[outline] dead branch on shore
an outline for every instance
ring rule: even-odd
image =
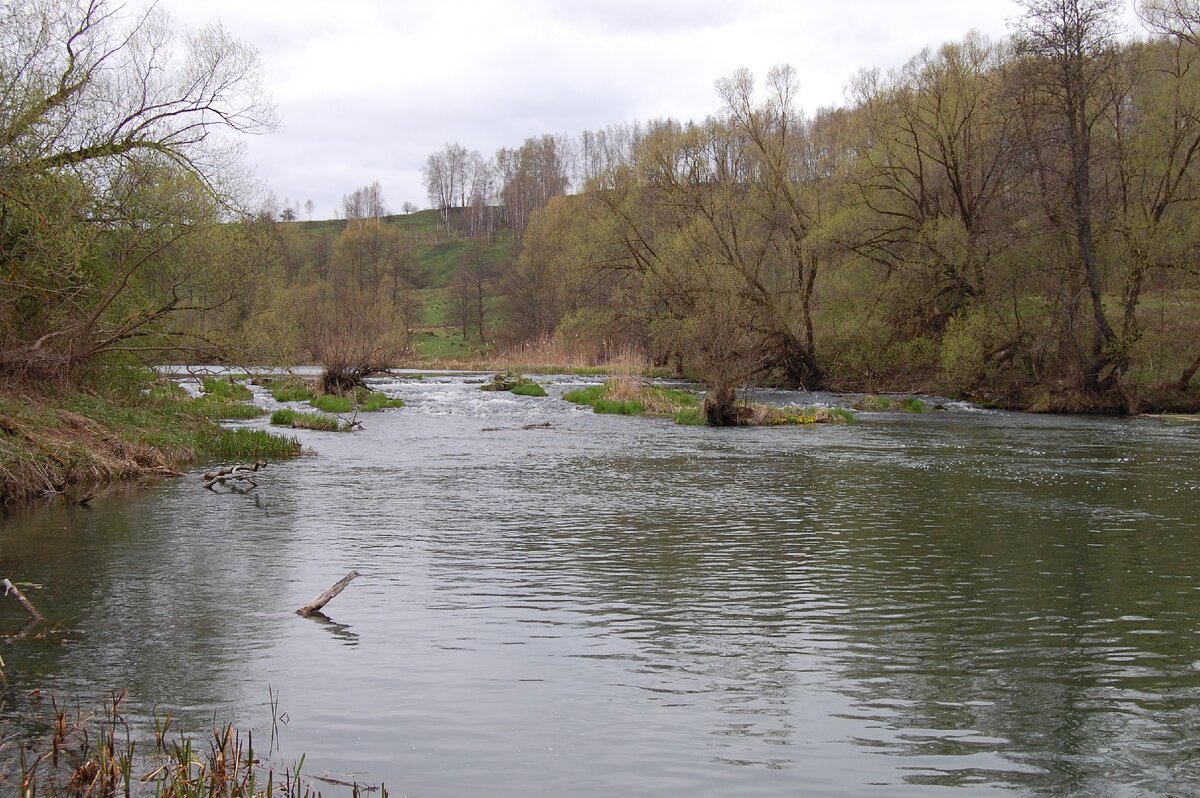
[[[344,590],[349,583],[359,576],[358,572],[354,569],[324,592],[315,597],[312,601],[297,609],[296,613],[303,616],[311,616],[319,613],[326,604]]]
[[[217,484],[225,485],[229,481],[248,481],[252,486],[257,487],[257,483],[252,474],[261,468],[265,468],[267,463],[263,461],[257,461],[251,465],[241,464],[221,469],[217,471],[204,473],[202,477],[206,480],[205,489],[214,490]]]

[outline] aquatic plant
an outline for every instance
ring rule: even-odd
[[[368,393],[364,401],[361,402],[360,409],[366,412],[375,412],[391,408],[399,408],[404,407],[405,403],[401,398],[392,398],[381,392],[373,391]]]
[[[511,389],[511,392],[516,395],[535,397],[545,397],[549,395],[543,386],[533,381],[529,381],[524,384],[518,385]]]
[[[625,378],[608,380],[602,385],[576,389],[564,393],[563,398],[572,403],[591,406],[595,412],[628,415],[639,415],[644,414],[674,416],[682,410],[699,406],[700,402],[696,396],[688,391],[663,387]]]
[[[805,425],[821,423],[853,423],[857,420],[851,411],[841,407],[809,406],[789,406],[777,407],[761,405],[751,405],[752,411],[747,423],[748,426],[768,426]]]
[[[248,387],[225,378],[211,377],[203,377],[202,382],[202,389],[204,394],[214,398],[226,401],[244,401],[253,399],[253,393]]]
[[[66,709],[52,699],[52,717],[33,720],[42,731],[21,735],[18,744],[14,736],[0,735],[0,789],[13,789],[13,795],[53,798],[101,798],[107,796],[153,795],[159,798],[320,798],[320,793],[302,773],[304,756],[290,766],[273,764],[253,747],[253,737],[227,725],[214,727],[206,740],[198,740],[181,731],[175,733],[171,716],[154,720],[148,733],[135,733],[124,710],[125,693],[113,693],[99,712]],[[349,783],[354,795],[375,792],[375,787]],[[388,797],[386,786],[378,786],[379,798]]]
[[[331,413],[341,413],[348,412],[352,409],[354,402],[350,397],[330,394],[323,394],[315,396],[308,401],[310,405],[320,410]]]
[[[283,458],[298,456],[303,451],[300,442],[294,437],[279,435],[266,430],[246,428],[224,429],[202,446],[202,451],[209,456],[220,459],[241,460],[256,460],[266,458]]]
[[[346,431],[350,430],[350,425],[336,418],[314,413],[298,411],[288,408],[283,408],[272,412],[270,420],[271,425],[322,431]]]
[[[265,385],[276,402],[308,401],[316,395],[310,386],[300,381],[294,380],[276,380],[270,381]]]
[[[896,411],[916,413],[926,412],[927,408],[925,402],[918,397],[912,396],[901,399],[875,395],[866,395],[855,404],[854,409],[867,412],[883,412]]]
[[[259,406],[237,401],[229,401],[209,395],[205,395],[187,402],[183,409],[188,414],[214,420],[243,420],[257,418],[265,415],[267,411]]]

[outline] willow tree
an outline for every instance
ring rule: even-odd
[[[230,303],[246,286],[207,279],[220,264],[190,260],[205,248],[192,245],[230,217],[236,190],[236,153],[225,134],[264,132],[272,126],[272,111],[260,88],[257,53],[216,26],[179,35],[156,9],[131,19],[104,0],[52,4],[33,0],[5,0],[0,6],[0,316],[0,375],[9,380],[69,380],[106,351],[178,348],[188,331],[175,323],[181,316]]]

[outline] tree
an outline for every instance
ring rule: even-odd
[[[177,347],[185,331],[172,324],[186,309],[229,301],[242,287],[230,283],[220,295],[193,293],[189,287],[217,264],[181,261],[187,244],[226,219],[236,199],[230,190],[235,161],[221,133],[261,133],[272,127],[272,112],[261,91],[256,51],[214,26],[179,37],[156,9],[130,19],[104,0],[51,4],[29,0],[9,0],[0,7],[0,249],[0,376],[33,381],[73,379],[85,365],[107,352]]]
[[[1121,56],[1115,42],[1119,31],[1120,0],[1022,0],[1026,13],[1018,24],[1018,52],[1030,58],[1030,75],[1054,112],[1053,143],[1063,150],[1065,165],[1063,178],[1068,191],[1068,218],[1077,249],[1080,276],[1091,304],[1091,353],[1081,365],[1083,393],[1097,399],[1117,387],[1128,365],[1126,355],[1113,346],[1116,336],[1103,307],[1104,287],[1094,228],[1095,202],[1092,181],[1096,129],[1118,97],[1112,85]]]
[[[370,219],[381,219],[388,213],[379,181],[374,181],[369,185],[362,187],[343,197],[343,217],[350,221]]]

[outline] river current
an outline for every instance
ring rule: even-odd
[[[0,641],[8,682],[0,685],[0,713],[27,711],[35,691],[99,703],[107,690],[128,688],[130,707],[141,717],[170,714],[197,733],[229,720],[259,731],[278,725],[281,758],[305,757],[305,773],[386,784],[392,795],[425,796],[1148,796],[1197,794],[1200,779],[1200,425],[1159,421],[1045,417],[982,411],[959,403],[926,414],[864,413],[856,425],[722,430],[676,426],[668,420],[596,415],[558,398],[577,378],[548,378],[548,399],[481,392],[482,376],[438,375],[378,382],[374,387],[405,398],[406,408],[361,416],[365,429],[347,434],[298,432],[315,455],[270,465],[247,495],[203,490],[198,468],[186,478],[102,494],[87,507],[55,506],[0,514],[0,575],[43,585],[30,595],[59,631],[43,639]],[[362,575],[326,607],[327,621],[301,618],[293,610],[353,568]],[[0,632],[20,626],[19,608],[0,601]],[[808,402],[815,397],[778,393],[769,401]]]

